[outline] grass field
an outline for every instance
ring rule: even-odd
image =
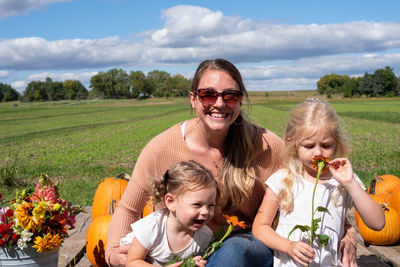
[[[162,99],[155,98],[146,100],[96,100],[29,103],[18,103],[16,107],[9,103],[0,103],[0,145],[1,193],[9,198],[14,195],[15,188],[33,187],[41,173],[46,173],[55,180],[60,180],[60,196],[78,204],[90,206],[98,184],[106,177],[115,176],[122,172],[131,173],[140,151],[151,138],[176,123],[192,117],[188,99],[176,98]],[[400,177],[400,98],[388,98],[374,99],[361,98],[359,99],[330,99],[329,101],[339,114],[349,138],[352,149],[351,160],[355,170],[365,184],[369,183],[375,173],[382,174],[393,174]],[[290,108],[308,96],[313,96],[316,91],[301,91],[297,92],[270,92],[267,98],[264,93],[250,93],[252,105],[244,107],[251,121],[265,127],[282,136]]]

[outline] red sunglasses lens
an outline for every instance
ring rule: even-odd
[[[227,105],[232,106],[234,105],[242,99],[242,93],[241,91],[233,90],[227,90],[220,93],[213,89],[197,89],[197,94],[202,102],[203,106],[207,107],[214,104],[217,100],[220,95],[223,99],[223,100]]]

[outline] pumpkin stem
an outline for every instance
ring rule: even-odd
[[[385,211],[389,210],[388,204],[386,203],[381,203],[380,205],[383,210]]]
[[[382,182],[383,180],[383,178],[376,173],[375,172],[374,177],[371,182],[368,190],[368,193],[374,195],[377,193],[375,191],[376,183]]]
[[[115,210],[115,206],[116,200],[114,199],[112,199],[110,203],[109,209],[109,213],[107,214],[113,214]]]
[[[115,178],[120,179],[122,179],[128,181],[129,181],[130,177],[130,175],[124,172],[122,172]]]

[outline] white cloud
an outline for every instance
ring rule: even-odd
[[[0,78],[7,78],[9,76],[9,72],[1,70],[0,71]]]
[[[23,80],[17,80],[19,81],[15,81],[11,83],[12,88],[13,88],[20,92],[23,92],[25,88],[28,83],[27,81]]]
[[[359,75],[387,66],[393,67],[395,71],[400,69],[400,23],[364,21],[358,21],[334,24],[300,24],[296,25],[273,23],[269,21],[254,21],[237,16],[226,16],[220,11],[213,11],[199,6],[176,6],[163,11],[162,16],[164,23],[162,28],[132,34],[142,37],[138,39],[123,40],[118,36],[111,36],[99,39],[66,39],[50,41],[40,37],[30,37],[11,39],[0,39],[0,69],[10,77],[10,71],[41,71],[41,73],[29,75],[24,80],[19,78],[13,84],[22,88],[32,80],[44,80],[47,76],[55,80],[76,79],[87,84],[93,74],[87,71],[79,77],[78,70],[130,67],[142,69],[159,68],[168,69],[169,66],[180,65],[193,67],[205,59],[220,57],[228,59],[239,66],[249,90],[285,88],[289,90],[296,89],[311,89],[316,87],[316,82],[321,76],[331,73]],[[18,10],[22,14],[22,3],[35,8],[62,1],[0,1],[0,10],[8,5],[6,9],[11,12],[11,3],[15,2]],[[74,70],[69,73],[61,74],[56,71]]]
[[[45,78],[50,78],[54,81],[77,80],[79,80],[83,83],[87,83],[90,82],[91,77],[97,74],[99,72],[94,72],[74,73],[60,73],[42,72],[44,73],[32,74],[27,77],[27,79],[31,81],[44,81],[47,79]]]
[[[306,25],[293,25],[275,24],[264,21],[256,22],[236,16],[225,16],[219,11],[214,12],[206,8],[191,6],[177,6],[163,11],[163,17],[165,21],[164,27],[146,35],[138,42],[123,40],[116,36],[99,39],[67,39],[55,41],[51,41],[38,37],[31,37],[11,39],[4,39],[0,41],[0,69],[26,70],[103,68],[113,66],[147,66],[179,63],[183,64],[190,63],[195,64],[206,58],[224,57],[236,63],[247,62],[258,62],[278,60],[294,60],[303,58],[350,53],[370,53],[400,48],[400,23],[359,21],[346,23],[318,25],[314,24]]]
[[[72,1],[70,0],[0,0],[0,20],[13,16],[26,14],[35,10],[37,10],[43,8],[43,7],[54,3]]]

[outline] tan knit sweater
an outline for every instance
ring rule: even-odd
[[[119,246],[119,242],[121,238],[131,231],[130,224],[139,219],[142,211],[149,196],[147,189],[149,179],[162,176],[168,168],[178,162],[183,161],[193,160],[198,162],[211,170],[218,181],[218,171],[213,165],[211,161],[207,162],[200,161],[191,151],[186,144],[182,134],[181,128],[182,122],[166,130],[151,140],[142,151],[137,161],[131,178],[124,194],[118,205],[112,218],[108,232],[106,253],[105,257],[108,261],[112,251]],[[226,214],[238,216],[240,220],[245,220],[247,225],[251,227],[252,223],[263,198],[265,189],[265,180],[279,168],[281,160],[281,153],[284,147],[282,139],[273,133],[260,127],[254,126],[256,131],[256,135],[254,139],[255,147],[255,161],[253,166],[256,172],[257,178],[251,198],[247,201],[239,208],[233,209],[225,212]],[[227,224],[221,214],[215,214],[209,225],[214,231]]]

